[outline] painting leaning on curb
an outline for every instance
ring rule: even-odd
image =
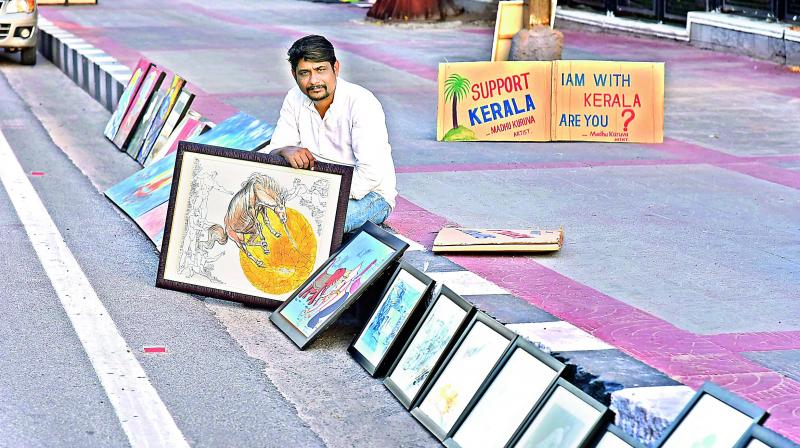
[[[352,167],[319,163],[314,171],[292,168],[280,157],[182,142],[178,150],[159,267],[157,286],[258,305],[277,306],[301,285],[341,242],[343,223],[352,172]]]

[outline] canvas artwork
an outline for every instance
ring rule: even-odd
[[[138,161],[139,156],[146,134],[154,120],[159,107],[166,95],[166,91],[160,90],[155,91],[142,116],[138,125],[136,126],[127,148],[126,151],[129,156]]]
[[[753,418],[744,413],[739,411],[709,394],[703,394],[685,417],[661,446],[665,448],[705,448],[732,447],[746,431],[753,422]]]
[[[195,97],[195,95],[187,90],[181,90],[154,143],[153,143],[148,155],[143,165],[148,166],[165,155],[167,147],[165,145],[173,132],[189,113],[189,109]]]
[[[146,161],[144,165],[148,166],[177,151],[178,146],[181,141],[187,141],[192,137],[200,134],[207,129],[207,125],[201,121],[201,117],[193,111],[189,111],[183,119],[179,123],[161,148]]]
[[[161,245],[163,238],[165,226],[168,207],[168,203],[164,203],[145,213],[134,220],[139,227],[144,231],[147,236],[154,244],[160,252]]]
[[[544,395],[560,373],[560,369],[555,369],[554,363],[547,364],[521,348],[517,347],[483,394],[453,435],[453,440],[462,448],[479,448],[504,447],[516,430],[524,421],[529,412]]]
[[[353,347],[373,366],[378,366],[382,361],[412,312],[422,299],[430,284],[422,281],[401,266],[397,274],[363,329],[354,342]]]
[[[279,312],[306,337],[319,328],[348,297],[359,288],[362,283],[378,274],[378,268],[389,260],[395,252],[392,248],[373,238],[369,234],[361,232],[347,245],[347,250],[343,251],[327,264],[325,269],[318,274],[295,298]]]
[[[170,189],[176,157],[172,154],[156,163],[135,173],[126,179],[107,190],[104,194],[129,216],[135,220],[147,212],[169,200]]]
[[[265,305],[278,305],[299,287],[317,267],[323,263],[341,240],[344,212],[341,204],[346,204],[352,168],[326,164],[313,171],[293,169],[280,157],[211,148],[204,145],[186,144],[179,149],[172,194],[162,250],[157,286],[200,293],[225,299]]]
[[[453,338],[462,322],[467,318],[469,311],[461,307],[442,293],[433,304],[422,323],[413,336],[411,341],[404,351],[399,360],[387,379],[411,401],[416,397],[430,375],[436,363],[442,356],[447,345]]]
[[[761,441],[757,440],[752,440],[747,444],[747,448],[774,448]]]
[[[419,413],[424,415],[445,434],[449,432],[480,386],[510,344],[509,339],[492,328],[481,320],[476,320],[456,350],[454,354],[426,394],[418,408]]]
[[[631,445],[629,444],[620,437],[610,432],[606,432],[598,442],[594,448],[631,448]]]
[[[109,120],[104,130],[104,134],[109,140],[113,140],[126,113],[131,104],[132,100],[138,91],[146,74],[153,64],[142,58],[139,61],[130,78],[126,88],[119,100],[117,108]]]
[[[173,79],[170,86],[165,95],[161,98],[161,102],[156,106],[155,113],[150,125],[145,134],[139,155],[136,160],[143,164],[149,155],[164,126],[167,119],[178,99],[180,93],[186,81],[178,75],[174,75]]]
[[[143,81],[134,98],[130,107],[125,115],[113,140],[114,144],[121,150],[125,148],[132,136],[131,134],[138,123],[154,91],[158,89],[164,77],[164,72],[153,65],[146,74]]]
[[[221,122],[207,132],[198,136],[193,137],[187,141],[228,148],[249,151],[254,151],[266,145],[270,140],[275,127],[244,113],[239,113]]]
[[[737,443],[733,448],[800,448],[800,445],[785,437],[773,431],[758,424],[753,424],[747,432]]]
[[[559,384],[537,414],[514,446],[528,448],[578,448],[589,435],[594,427],[599,421],[603,413]]]

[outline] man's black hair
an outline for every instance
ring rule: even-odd
[[[296,41],[288,51],[288,59],[291,65],[292,70],[294,73],[300,60],[305,59],[311,62],[329,62],[332,66],[336,61],[334,47],[325,37],[317,35],[308,35]]]

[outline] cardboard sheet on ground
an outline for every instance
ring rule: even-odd
[[[552,131],[553,141],[591,141],[614,142],[663,143],[664,113],[664,64],[649,62],[589,61],[562,61],[554,61],[553,76],[553,104]]]
[[[534,252],[557,251],[563,246],[563,229],[553,230],[525,229],[482,229],[451,227],[446,227],[439,232],[434,242],[433,252]]]
[[[551,62],[466,62],[466,63],[439,64],[439,86],[437,128],[437,141],[550,141]]]

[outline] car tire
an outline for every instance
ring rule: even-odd
[[[21,57],[21,61],[22,65],[32,66],[36,64],[37,56],[37,47],[31,47],[29,48],[24,48],[20,51]]]

